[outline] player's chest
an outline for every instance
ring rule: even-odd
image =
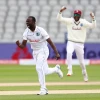
[[[41,33],[37,31],[38,32],[29,32],[27,35],[27,39],[31,42],[39,42],[42,38],[42,34]]]
[[[81,23],[72,23],[71,25],[71,29],[74,30],[82,30],[83,28],[83,24]]]

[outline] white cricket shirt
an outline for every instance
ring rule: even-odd
[[[74,18],[66,18],[62,17],[62,14],[58,13],[57,18],[58,20],[64,23],[65,23],[66,27],[67,27],[68,35],[68,40],[70,41],[84,43],[86,38],[86,29],[88,28],[92,28],[96,27],[96,21],[92,21],[92,23],[89,22],[84,19],[81,19],[77,22],[75,22]]]
[[[47,41],[46,41],[49,37],[48,33],[41,27],[36,26],[35,30],[34,31],[33,33],[29,28],[26,28],[26,29],[23,34],[23,40],[29,40],[30,44],[31,44],[31,48],[34,50],[39,50],[44,47],[47,46]]]

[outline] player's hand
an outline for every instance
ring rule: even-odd
[[[60,10],[60,12],[62,12],[67,9],[64,5]]]
[[[19,44],[19,39],[18,41],[17,39],[16,43],[19,47],[20,42]]]
[[[60,56],[58,52],[55,57],[57,61],[59,58],[60,60]]]
[[[95,17],[93,12],[91,12],[90,15],[93,20],[94,18]]]

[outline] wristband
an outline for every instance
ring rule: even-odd
[[[95,21],[95,17],[94,18],[93,16],[92,21]]]
[[[91,20],[94,21],[95,21],[95,19]]]

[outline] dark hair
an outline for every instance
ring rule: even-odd
[[[36,22],[36,18],[32,16],[27,17],[30,18],[32,18],[33,21]]]

